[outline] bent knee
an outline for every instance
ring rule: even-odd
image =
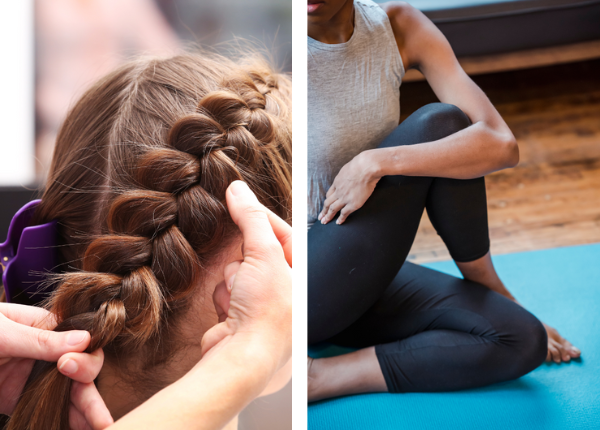
[[[547,333],[542,323],[533,315],[526,311],[528,316],[515,321],[512,346],[513,358],[509,367],[509,377],[506,379],[515,379],[524,375],[535,369],[544,362],[547,355],[548,345]]]
[[[443,103],[431,103],[420,108],[412,114],[413,120],[417,121],[420,128],[426,135],[423,141],[428,141],[437,140],[453,134],[470,126],[471,122],[467,115],[459,108],[455,105]]]

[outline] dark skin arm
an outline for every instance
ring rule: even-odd
[[[441,102],[456,105],[469,117],[473,125],[464,130],[437,141],[402,147],[369,150],[362,153],[341,169],[328,193],[320,220],[326,224],[340,211],[339,224],[343,223],[348,215],[362,206],[372,192],[379,179],[386,175],[433,176],[461,179],[474,178],[517,165],[519,157],[518,147],[512,132],[484,93],[465,73],[458,62],[447,40],[432,22],[419,11],[406,3],[392,2],[381,5],[388,15],[405,68],[417,68],[422,72]]]

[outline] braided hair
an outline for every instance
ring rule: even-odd
[[[87,330],[92,335],[88,353],[104,347],[107,360],[125,360],[128,355],[143,351],[145,370],[167,361],[177,347],[170,336],[212,264],[240,233],[228,214],[224,194],[232,180],[244,180],[262,203],[289,222],[291,215],[291,94],[289,77],[274,72],[266,62],[259,60],[234,62],[214,55],[185,54],[165,59],[147,58],[130,62],[101,80],[83,95],[69,113],[59,133],[48,182],[33,222],[59,221],[61,272],[52,279],[59,284],[47,305],[59,323],[56,330]],[[37,362],[14,412],[7,429],[68,429],[70,380],[58,372],[55,363]]]

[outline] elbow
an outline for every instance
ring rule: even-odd
[[[510,133],[503,137],[500,142],[502,166],[501,167],[502,169],[515,167],[519,162],[519,151],[518,144],[515,138],[512,133]]]

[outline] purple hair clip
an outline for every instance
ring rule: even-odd
[[[34,226],[29,225],[35,209],[42,200],[34,200],[22,207],[15,215],[11,221],[6,242],[0,244],[0,269],[7,302],[35,305],[47,298],[53,287],[49,286],[42,287],[41,282],[43,278],[40,273],[51,271],[57,266],[58,260],[56,255],[57,235],[56,221]]]

